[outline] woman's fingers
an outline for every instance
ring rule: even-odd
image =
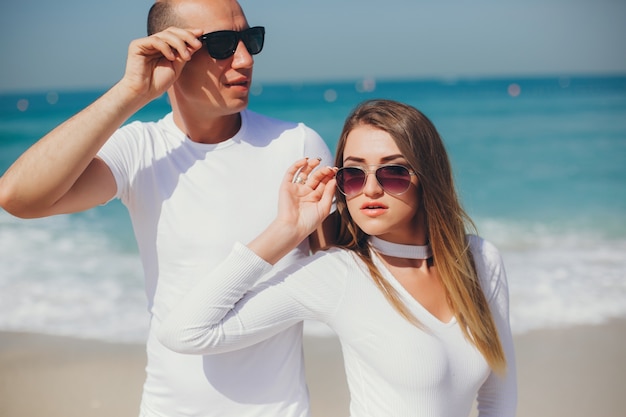
[[[304,168],[307,163],[308,158],[304,158],[297,161],[289,167],[285,175],[284,180],[286,182],[296,183],[296,182],[300,183],[300,180],[297,178],[305,179],[304,174],[301,174]]]
[[[323,167],[318,169],[312,173],[309,177],[306,182],[307,186],[311,187],[312,189],[316,189],[322,184],[327,185],[330,180],[334,178],[336,169],[331,167],[326,166],[328,167]]]
[[[334,177],[334,170],[330,167],[321,168],[316,170],[321,162],[321,158],[304,158],[294,163],[288,170],[285,177],[285,181],[298,184],[305,184],[315,190],[321,182],[327,182],[330,178]]]

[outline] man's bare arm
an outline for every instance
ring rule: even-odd
[[[199,29],[192,31],[174,28],[169,29],[146,38],[135,40],[130,44],[125,74],[121,81],[88,107],[50,132],[24,153],[7,171],[0,179],[0,206],[16,216],[28,218],[80,211],[108,201],[116,191],[113,175],[103,162],[95,157],[98,151],[112,134],[133,114],[148,103],[163,94],[179,76],[185,64],[202,45],[195,37],[202,33]]]

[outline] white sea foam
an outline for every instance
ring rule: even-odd
[[[544,225],[518,225],[499,222],[485,222],[481,230],[501,251],[507,270],[511,303],[511,324],[514,331],[518,333],[540,328],[569,326],[579,324],[597,324],[616,317],[626,317],[626,238],[608,238],[594,231],[555,231]]]
[[[0,263],[2,270],[0,277],[0,328],[4,330],[29,331],[125,341],[145,340],[148,318],[144,293],[141,268],[137,254],[119,251],[102,231],[89,228],[83,223],[75,224],[66,216],[36,220],[20,221],[0,211]]]
[[[62,216],[47,219],[20,221],[0,211],[0,329],[48,333],[126,342],[141,342],[145,340],[149,318],[146,307],[141,267],[136,251],[121,250],[106,230],[89,227],[87,222],[76,222],[70,217]],[[598,323],[614,317],[626,317],[626,238],[607,238],[589,233],[555,231],[544,225],[533,226],[483,220],[479,224],[480,232],[500,249],[507,269],[511,298],[511,321],[514,333],[521,333],[534,329]],[[306,323],[305,332],[316,337],[333,334],[324,324]]]

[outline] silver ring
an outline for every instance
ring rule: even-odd
[[[304,167],[300,167],[296,172],[292,180],[292,183],[303,184],[305,183],[306,179],[302,176],[300,174]]]

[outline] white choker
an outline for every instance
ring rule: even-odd
[[[421,246],[417,245],[408,245],[389,242],[371,235],[369,241],[372,248],[381,254],[399,258],[416,259],[428,259],[432,257],[432,249],[429,244]]]

